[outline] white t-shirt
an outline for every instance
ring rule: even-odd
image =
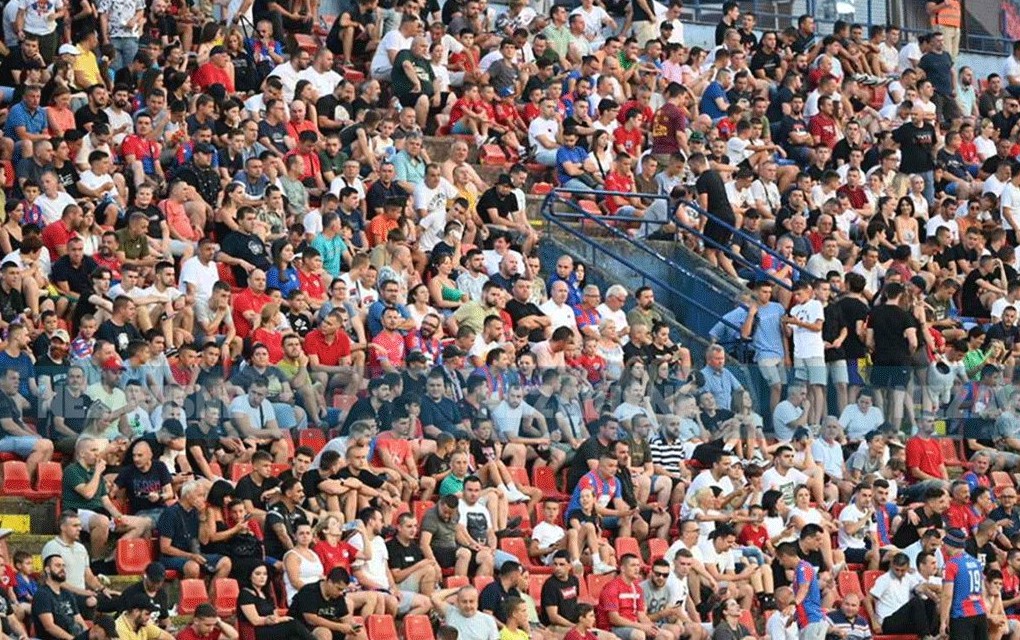
[[[1020,62],[1012,55],[1008,55],[1003,62],[1002,75],[1003,84],[1009,84],[1009,80],[1010,76],[1016,77],[1020,77]]]
[[[625,333],[629,330],[629,326],[627,322],[626,315],[622,308],[615,311],[611,310],[605,303],[601,303],[596,310],[602,320],[608,319],[613,320],[617,334],[621,334]]]
[[[293,101],[297,83],[299,79],[298,72],[291,63],[287,62],[276,66],[268,75],[280,78],[282,85],[282,91],[283,99],[288,103]]]
[[[131,114],[124,110],[116,111],[110,107],[103,109],[109,120],[110,130],[113,131],[127,124],[127,128],[115,135],[111,138],[115,144],[120,145],[126,136],[133,132],[133,120]]]
[[[41,36],[45,36],[53,33],[56,28],[57,13],[61,11],[63,7],[63,0],[54,0],[49,3],[48,9],[44,12],[40,12],[40,3],[29,0],[21,0],[20,5],[20,9],[25,11],[25,15],[23,29],[25,32]]]
[[[542,135],[546,135],[555,142],[560,126],[557,120],[538,117],[533,120],[529,126],[528,133],[529,144],[540,149],[545,149],[538,140],[538,136]]]
[[[307,80],[315,87],[319,96],[322,97],[332,94],[336,86],[344,79],[338,73],[332,70],[328,70],[324,73],[321,73],[311,66],[310,66],[298,74],[298,79]],[[328,115],[332,118],[332,114],[322,114]]]
[[[911,68],[919,61],[922,56],[919,46],[916,41],[911,41],[899,51],[897,73],[901,75],[906,69]]]
[[[551,321],[551,331],[563,326],[576,330],[577,326],[576,317],[572,308],[566,304],[558,305],[551,299],[543,303],[539,308]]]
[[[575,14],[580,15],[584,18],[585,28],[585,34],[593,39],[593,44],[597,44],[604,41],[602,37],[603,21],[609,17],[607,12],[601,7],[593,4],[590,10],[585,10],[583,6],[579,6],[572,11],[571,15]]]
[[[230,405],[229,410],[231,414],[242,413],[248,416],[251,428],[257,430],[264,428],[267,423],[276,420],[274,409],[271,402],[267,399],[263,399],[260,407],[252,407],[250,403],[248,394],[244,394],[234,398]]]
[[[516,408],[511,407],[505,399],[491,411],[491,417],[496,430],[507,437],[514,438],[519,436],[521,424],[524,418],[533,416],[537,413],[536,410],[523,400]]]
[[[994,322],[1001,319],[1002,315],[1007,308],[1019,309],[1017,303],[1009,302],[1004,296],[995,300],[992,305],[990,315]]]
[[[219,279],[218,268],[213,260],[204,266],[196,255],[184,262],[181,271],[179,286],[181,291],[186,293],[188,283],[195,287],[197,299],[209,300],[213,287]]]
[[[839,421],[846,433],[847,438],[854,441],[861,440],[870,432],[879,427],[884,420],[883,414],[880,408],[874,406],[870,407],[867,413],[862,413],[858,405],[854,403],[846,406],[840,416]]]
[[[684,503],[687,504],[691,497],[697,494],[697,492],[707,487],[719,487],[722,491],[721,496],[727,496],[735,491],[732,481],[728,475],[723,475],[720,479],[716,480],[709,469],[705,469],[698,474],[691,483],[685,495]]]
[[[935,216],[928,220],[926,224],[926,235],[931,237],[935,235],[939,227],[945,227],[950,230],[951,238],[951,242],[955,244],[960,241],[959,227],[955,218],[946,221],[942,216]]]
[[[702,540],[698,546],[704,558],[703,563],[707,565],[711,564],[716,566],[720,573],[729,573],[735,571],[735,563],[733,555],[727,551],[720,553],[715,550],[713,540]]]
[[[483,543],[487,542],[485,537],[487,533],[492,527],[491,517],[487,509],[479,501],[470,506],[462,499],[458,504],[459,519],[458,523],[466,528],[470,536],[477,541]]]
[[[362,569],[372,582],[387,588],[392,586],[389,581],[388,564],[389,555],[384,538],[380,535],[375,535],[371,542],[371,559],[364,561]],[[365,542],[363,534],[357,534],[351,538],[350,545],[363,552],[365,548]]]
[[[794,358],[824,358],[824,343],[821,331],[812,331],[799,326],[793,326],[793,332]],[[824,309],[822,303],[816,299],[811,299],[801,304],[794,306],[791,310],[791,315],[801,321],[810,324],[824,319]]]
[[[557,525],[547,523],[543,521],[533,528],[531,539],[537,542],[540,548],[548,548],[561,540],[565,537],[565,532],[563,528]],[[547,565],[552,565],[552,556],[556,554],[554,552],[546,555],[543,559],[543,563]]]
[[[803,407],[796,407],[787,400],[782,400],[776,407],[773,413],[773,427],[776,438],[782,441],[788,441],[792,439],[794,428],[787,425],[799,419],[804,410]]]
[[[794,468],[788,469],[785,475],[781,475],[774,467],[765,471],[762,476],[762,485],[763,491],[775,489],[781,492],[785,501],[792,506],[794,494],[794,490],[796,486],[807,482],[808,476],[799,470]]]
[[[386,34],[379,43],[371,62],[370,68],[373,73],[378,75],[390,72],[393,66],[388,55],[390,51],[399,52],[406,49],[410,49],[413,38],[409,38],[402,35],[398,29],[394,29]]]
[[[883,619],[893,614],[909,601],[914,588],[921,583],[921,578],[915,573],[906,573],[902,579],[895,579],[889,571],[879,577],[869,593],[876,599],[875,607],[877,616]]]
[[[844,526],[847,523],[853,524],[858,522],[864,517],[864,513],[859,509],[855,503],[850,503],[844,508],[840,514],[839,520],[841,524],[838,534],[838,544],[841,549],[863,549],[866,545],[866,535],[873,527],[877,527],[874,522],[870,522],[861,528],[852,536],[847,533]]]
[[[39,205],[43,215],[43,219],[46,225],[52,224],[60,219],[64,210],[67,206],[76,204],[75,199],[65,192],[58,191],[56,197],[52,199],[48,198],[45,194],[40,194],[35,203]]]
[[[750,141],[743,139],[734,134],[727,142],[727,153],[733,163],[738,164],[743,161],[750,158],[754,153],[749,151]]]
[[[456,198],[458,194],[456,188],[444,178],[440,177],[436,188],[430,188],[424,181],[415,185],[414,194],[414,210],[425,210],[425,216],[438,212],[445,214],[447,210],[447,202]],[[440,231],[440,238],[443,232]],[[428,248],[423,247],[428,252]]]

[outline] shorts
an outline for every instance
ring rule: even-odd
[[[550,446],[554,449],[561,451],[565,454],[565,463],[569,464],[573,459],[576,453],[576,450],[566,443],[560,442],[553,442]]]
[[[847,365],[847,370],[848,384],[854,386],[864,386],[866,383],[862,376],[861,371],[866,365],[865,359],[861,358],[852,358],[846,361]]]
[[[467,135],[472,133],[468,125],[466,120],[462,119],[451,126],[451,133],[455,135]]]
[[[908,366],[885,365],[873,365],[870,373],[871,383],[872,387],[883,389],[905,389],[910,379],[910,370]]]
[[[176,571],[183,574],[185,565],[190,559],[180,557],[162,555],[159,561],[163,564],[166,569]],[[203,553],[202,556],[206,558],[206,565],[201,569],[208,574],[214,573],[214,569],[225,556],[217,554]]]
[[[403,592],[420,593],[420,572],[411,575],[397,585],[401,590]]]
[[[417,593],[407,590],[400,590],[401,598],[398,607],[398,614],[403,615],[409,612],[412,608],[414,603],[414,599]]]
[[[638,629],[633,628],[629,627],[613,627],[611,630],[612,633],[621,640],[630,640],[632,636]]]
[[[28,458],[32,453],[37,443],[41,438],[38,436],[5,436],[0,439],[0,452],[7,453],[12,453],[21,458]]]
[[[868,548],[848,548],[843,550],[846,562],[852,564],[865,564],[865,557],[868,551]]]
[[[419,92],[413,92],[402,96],[398,96],[401,105],[406,108],[413,108],[421,96],[426,95]]]
[[[830,383],[837,384],[849,384],[849,380],[846,360],[842,359],[830,362],[826,364],[828,379]]]
[[[109,530],[112,532],[115,528],[115,523],[113,518],[103,511],[95,511],[84,509],[78,509],[77,511],[81,524],[83,530],[89,530],[93,518],[97,516],[109,517]]]
[[[824,386],[826,383],[826,378],[827,368],[823,358],[819,357],[811,358],[794,358],[795,378],[799,381],[805,382],[811,385],[817,385]]]
[[[783,384],[782,360],[778,358],[768,358],[760,360],[757,364],[759,371],[768,386],[774,386]]]

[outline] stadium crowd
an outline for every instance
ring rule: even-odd
[[[1020,471],[1020,397],[1012,386],[1020,350],[1017,209],[1020,193],[1020,41],[997,73],[982,80],[955,62],[961,39],[959,0],[927,1],[933,31],[909,38],[897,27],[836,22],[824,37],[810,14],[779,30],[762,29],[736,2],[725,2],[713,42],[688,47],[679,0],[537,2],[316,0],[234,2],[9,0],[3,10],[0,262],[0,450],[38,481],[54,459],[62,463],[59,532],[43,547],[41,574],[23,549],[0,561],[0,623],[16,640],[376,640],[365,624],[381,614],[402,622],[405,639],[525,640],[745,640],[763,628],[769,640],[859,640],[895,634],[954,640],[1020,638],[1020,509],[1011,472]],[[542,181],[574,189],[585,209],[638,240],[680,242],[748,292],[712,330],[704,356],[682,344],[651,288],[600,287],[569,254],[544,263],[528,197]],[[206,602],[181,626],[165,582],[175,578],[207,580],[210,603],[229,578],[239,585],[236,609],[225,614]],[[135,539],[149,552],[140,582],[119,593],[104,581]],[[481,154],[506,161],[499,176],[470,162]],[[444,160],[433,162],[425,142],[449,139]]]

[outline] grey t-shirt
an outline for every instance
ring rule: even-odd
[[[651,579],[647,579],[640,583],[648,614],[655,614],[671,606],[670,598],[672,594],[671,590],[665,585],[660,589],[655,589],[652,584]]]
[[[470,617],[464,617],[457,608],[451,605],[446,608],[446,624],[458,630],[458,640],[499,640],[499,631],[493,616],[479,611]]]
[[[457,547],[456,536],[457,521],[446,522],[439,517],[438,510],[438,505],[428,510],[423,518],[421,526],[421,531],[430,533],[432,537],[430,545],[433,549],[438,548],[453,548]]]

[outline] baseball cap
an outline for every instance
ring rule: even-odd
[[[225,47],[221,45],[215,45],[211,50],[210,55],[224,54],[228,53]]]
[[[121,363],[120,359],[115,357],[111,357],[104,361],[101,366],[101,370],[111,371],[115,371],[119,372],[124,370],[123,364]]]
[[[58,54],[62,55],[67,54],[76,55],[80,55],[81,53],[80,49],[76,46],[72,44],[66,43],[59,47]]]
[[[215,153],[215,149],[212,144],[206,143],[199,143],[194,146],[194,152],[198,153],[202,153],[211,154]]]
[[[63,329],[58,329],[54,334],[51,339],[58,339],[62,341],[66,344],[69,344],[71,340],[67,331]]]
[[[705,143],[705,135],[698,131],[694,131],[690,136],[689,141],[693,143],[694,142]]]

